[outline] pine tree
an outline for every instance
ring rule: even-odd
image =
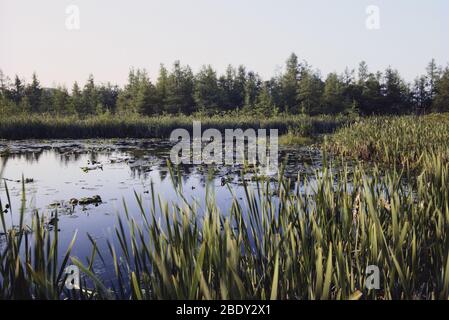
[[[256,113],[264,116],[267,117],[271,116],[277,113],[276,107],[273,101],[270,90],[270,84],[269,82],[265,82],[262,86],[262,87],[257,97],[257,103],[256,101],[255,109]]]
[[[12,101],[17,105],[15,106],[19,106],[21,101],[25,94],[25,87],[24,85],[18,76],[16,74],[12,90],[11,91],[11,97]]]
[[[312,73],[308,67],[302,70],[301,74],[301,78],[298,84],[297,92],[297,97],[299,105],[299,112],[303,114],[313,115],[322,112],[321,107],[321,97],[323,93],[323,84],[318,74],[316,73]]]
[[[25,91],[25,95],[27,96],[29,103],[31,112],[35,112],[36,113],[40,111],[41,103],[42,91],[43,91],[37,78],[37,77],[36,73],[33,73],[32,77],[32,81],[30,85],[26,87]],[[48,106],[43,106],[44,108],[48,108]]]
[[[233,98],[234,92],[236,73],[235,69],[229,64],[226,70],[225,75],[220,76],[218,83],[219,88],[221,97],[220,98],[221,101],[220,104],[223,110],[230,110],[236,107],[234,104]]]
[[[55,91],[52,97],[53,99],[52,104],[54,109],[53,110],[56,114],[63,115],[75,114],[75,111],[72,107],[73,107],[73,104],[71,104],[71,98],[66,87],[58,87]]]
[[[344,109],[343,84],[338,77],[337,73],[330,73],[327,78],[324,85],[324,89],[322,99],[322,106],[323,108],[322,113],[329,114],[341,113]]]
[[[157,114],[158,110],[156,90],[154,86],[145,72],[139,75],[140,78],[138,82],[138,89],[136,95],[133,100],[134,102],[134,111],[142,115],[146,115],[148,116],[152,115]]]
[[[196,76],[195,85],[195,91],[194,96],[197,109],[208,114],[212,114],[218,110],[220,101],[220,96],[218,88],[217,77],[215,72],[210,65],[208,66],[204,66]]]
[[[435,84],[435,95],[433,103],[433,110],[439,112],[449,112],[449,67],[447,67],[438,79]]]
[[[428,85],[428,92],[430,100],[434,101],[433,100],[435,96],[436,92],[436,85],[441,75],[441,68],[436,65],[435,59],[432,59],[429,63],[426,69],[427,73]]]
[[[159,74],[156,85],[156,90],[159,104],[159,109],[161,113],[165,112],[166,108],[165,101],[166,101],[167,93],[168,71],[162,63],[160,66]]]
[[[93,75],[90,75],[84,87],[82,94],[83,97],[82,102],[83,100],[81,111],[79,114],[82,116],[91,115],[95,113],[96,113],[98,102],[98,97],[96,87],[94,81]]]
[[[350,112],[348,113],[358,114],[359,110],[358,108],[359,104],[358,102],[360,98],[360,89],[358,85],[355,81],[355,71],[350,69],[346,68],[342,77],[343,87],[343,108],[344,112]]]
[[[430,98],[428,94],[427,87],[428,82],[426,76],[420,76],[414,80],[413,89],[411,94],[412,96],[411,98],[415,107],[415,112],[419,114],[420,113],[424,113],[428,107]]]
[[[69,108],[75,111],[78,115],[81,115],[83,112],[83,100],[82,93],[79,86],[77,82],[75,82],[72,89],[71,104],[73,105]]]
[[[118,94],[116,110],[120,113],[123,114],[133,113],[137,112],[135,107],[135,103],[136,99],[139,89],[139,84],[140,70],[135,71],[132,67],[128,74],[128,82],[125,86],[123,90]]]
[[[40,105],[38,113],[39,112],[46,113],[50,113],[54,111],[53,98],[54,92],[55,94],[56,89],[43,89],[40,96]],[[30,103],[30,108],[32,107]]]
[[[298,110],[297,90],[300,72],[300,66],[298,62],[298,58],[296,54],[292,53],[286,62],[286,70],[281,82],[282,88],[282,92],[284,103],[284,111],[289,111]]]
[[[178,60],[174,64],[172,71],[166,80],[166,86],[165,109],[168,113],[174,114],[178,113],[191,114],[194,110],[195,103],[193,98],[194,92],[194,78],[192,70],[188,66],[183,68]]]
[[[408,98],[409,94],[408,89],[405,83],[401,78],[397,70],[393,70],[390,66],[385,72],[383,88],[383,93],[384,97],[383,102],[383,106],[381,112],[388,114],[397,114],[402,113],[408,111]]]
[[[362,114],[366,115],[370,115],[378,113],[382,111],[383,100],[381,83],[380,82],[380,74],[375,75],[370,73],[367,77],[363,84],[361,84],[361,94],[359,104],[359,109]]]
[[[367,64],[365,61],[361,61],[363,62],[360,62],[358,70],[358,85],[362,87],[364,86],[369,77],[369,73]]]
[[[261,84],[262,82],[259,76],[255,73],[251,71],[248,73],[245,85],[245,103],[244,108],[248,111],[252,110],[255,106],[259,92],[261,88]]]
[[[105,112],[106,111],[110,113],[115,113],[116,111],[117,102],[120,91],[117,85],[113,85],[109,83],[106,84],[108,85],[102,85],[97,88],[97,91],[99,103],[103,108]]]
[[[232,95],[231,102],[234,108],[236,108],[240,109],[244,107],[245,101],[245,88],[246,84],[247,74],[245,67],[242,65],[240,65],[237,70],[236,77],[234,82],[233,91]]]
[[[283,102],[282,95],[282,91],[281,78],[279,77],[273,77],[267,82],[270,89],[270,95],[273,103],[276,107],[275,108],[275,113],[279,112],[279,106],[282,106]]]

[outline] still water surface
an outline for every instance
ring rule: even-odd
[[[22,203],[22,175],[27,182],[25,186],[25,222],[30,225],[32,213],[36,211],[44,215],[48,223],[57,210],[59,218],[58,224],[60,248],[65,249],[77,231],[77,240],[71,255],[83,259],[91,254],[91,245],[87,237],[88,233],[98,242],[100,249],[106,249],[105,239],[112,239],[118,216],[125,214],[124,202],[130,215],[140,221],[140,211],[136,198],[136,194],[142,198],[144,207],[149,209],[152,202],[151,183],[157,196],[169,204],[182,203],[174,189],[167,164],[172,143],[162,140],[108,140],[66,141],[0,141],[0,168],[3,180],[0,184],[0,197],[3,203],[7,202],[5,181],[10,194],[12,211],[6,217],[7,223],[17,225],[19,221],[19,214]],[[230,192],[228,185],[244,207],[244,193],[239,166],[221,166],[207,167],[199,165],[185,165],[180,168],[182,180],[182,192],[189,201],[196,202],[200,212],[204,206],[207,187],[214,192],[216,202],[222,214],[229,212],[233,197]],[[285,174],[295,180],[298,173],[311,174],[313,170],[321,166],[321,154],[318,149],[311,147],[280,148],[280,162],[285,161],[286,167]],[[96,196],[101,197],[101,203],[82,205],[74,205],[72,199],[81,199]],[[112,277],[112,270],[102,264],[98,264],[95,271],[105,279]],[[249,181],[249,186],[254,189],[257,183]]]

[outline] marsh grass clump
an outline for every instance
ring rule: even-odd
[[[293,188],[294,184],[280,172],[276,184],[261,180],[251,187],[244,182],[245,198],[241,200],[233,196],[230,212],[221,212],[211,190],[207,191],[205,207],[201,207],[183,196],[181,181],[175,169],[171,169],[173,187],[184,201],[171,205],[163,202],[152,187],[150,191],[152,202],[148,204],[135,194],[140,210],[139,219],[129,213],[125,207],[123,215],[118,217],[114,237],[106,241],[107,251],[101,252],[91,236],[92,256],[84,260],[70,255],[71,245],[62,261],[57,260],[58,233],[46,231],[38,216],[34,217],[31,234],[17,237],[17,233],[6,231],[6,247],[0,251],[0,297],[5,298],[42,298],[57,299],[63,297],[101,299],[449,299],[449,167],[438,155],[424,154],[422,158],[422,170],[416,179],[407,179],[410,169],[382,171],[376,167],[368,170],[360,166],[338,170],[326,166],[309,179],[298,175],[297,182],[303,188]],[[79,266],[85,276],[84,288],[90,283],[89,289],[69,292],[62,287],[61,271],[69,263]],[[96,275],[94,266],[97,259],[103,260],[108,254],[112,260],[115,280],[108,284]],[[381,277],[379,290],[366,290],[366,268],[372,265],[379,267]]]
[[[319,116],[313,117],[300,115],[285,117],[281,116],[266,118],[260,118],[253,116],[228,114],[209,117],[203,116],[162,116],[148,117],[131,114],[121,116],[108,114],[82,118],[75,116],[58,116],[42,114],[44,115],[19,115],[0,118],[0,139],[33,139],[96,138],[169,138],[172,131],[181,128],[192,132],[192,124],[194,120],[201,121],[203,130],[211,128],[217,129],[223,132],[227,129],[278,129],[280,135],[287,133],[289,128],[296,128],[308,136],[326,133],[330,133],[350,120],[344,117]]]
[[[123,256],[129,257],[126,265],[117,275],[137,279],[131,283],[133,297],[155,299],[348,299],[356,297],[368,299],[447,299],[449,295],[448,227],[449,223],[449,188],[443,184],[448,177],[448,168],[435,157],[425,157],[426,169],[415,184],[403,184],[403,173],[391,172],[382,174],[376,168],[369,174],[359,167],[351,174],[347,169],[334,174],[329,168],[317,173],[314,181],[302,180],[306,190],[311,190],[303,194],[292,190],[289,180],[281,178],[277,190],[270,189],[270,185],[261,182],[255,190],[245,186],[246,198],[243,204],[234,199],[231,212],[221,214],[213,198],[209,198],[203,212],[187,203],[163,211],[164,223],[158,223],[152,210],[149,215],[142,209],[145,224],[141,227],[132,219],[128,219],[129,232],[120,229],[120,239],[131,239],[131,250],[125,246],[121,248]],[[377,265],[381,271],[381,290],[365,289],[366,269],[369,265]],[[274,191],[278,194],[279,200],[272,196]],[[132,270],[130,275],[124,270]]]
[[[9,214],[13,215],[10,203],[10,198],[6,181],[5,184],[7,203],[3,204],[0,198],[0,220],[1,224],[0,243],[0,299],[58,299],[62,297],[65,277],[64,269],[67,264],[75,238],[66,250],[63,261],[58,260],[58,238],[57,217],[55,223],[54,231],[48,229],[43,217],[36,213],[32,217],[31,226],[24,224],[25,208],[25,180],[22,181],[22,207],[20,208],[18,225],[7,224],[5,216]]]
[[[335,153],[364,160],[387,164],[397,164],[403,166],[408,165],[415,167],[422,165],[423,154],[438,154],[443,161],[449,161],[449,114],[432,114],[424,116],[389,116],[365,118],[355,123],[340,129],[326,140],[325,148]]]
[[[7,185],[5,181],[6,202],[0,202],[0,299],[312,299],[449,299],[449,207],[448,116],[429,115],[424,117],[370,118],[340,130],[325,141],[325,149],[348,156],[372,161],[370,167],[358,162],[353,166],[335,166],[324,158],[324,165],[311,176],[299,176],[293,180],[287,178],[281,169],[276,179],[259,178],[253,168],[244,168],[241,179],[245,195],[243,199],[236,197],[230,184],[231,209],[222,213],[214,196],[213,185],[208,184],[204,206],[184,197],[181,172],[169,165],[170,175],[174,190],[182,201],[171,204],[165,203],[151,184],[150,203],[145,203],[140,195],[134,194],[140,211],[131,215],[125,204],[122,215],[118,216],[114,235],[100,245],[90,234],[91,256],[82,259],[71,254],[75,238],[68,248],[58,248],[58,217],[56,213],[51,229],[40,214],[33,213],[31,225],[26,225],[24,205],[20,210],[18,225],[8,224],[6,217],[12,216]],[[78,265],[83,275],[80,290],[68,291],[64,285],[66,267],[70,264]],[[379,289],[366,288],[368,266],[376,266],[380,273]],[[103,281],[96,271],[98,264],[105,264],[105,256],[112,262],[113,280]],[[250,181],[244,177],[250,170],[256,177]],[[23,197],[25,197],[25,182],[23,178]],[[222,185],[228,185],[228,180],[222,179]]]

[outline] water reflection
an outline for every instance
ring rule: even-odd
[[[59,239],[61,248],[67,247],[75,232],[78,231],[77,244],[73,251],[74,256],[84,257],[90,254],[90,244],[87,233],[96,239],[108,238],[117,222],[117,217],[124,214],[124,202],[129,213],[139,222],[140,216],[140,209],[135,198],[136,194],[143,199],[144,209],[150,209],[152,200],[151,189],[164,201],[170,204],[182,202],[173,188],[173,182],[181,187],[185,198],[190,201],[195,201],[200,209],[205,207],[205,199],[208,185],[211,186],[221,213],[229,212],[233,197],[228,188],[228,184],[239,201],[245,198],[243,185],[244,181],[251,187],[257,186],[254,172],[249,172],[242,177],[243,167],[238,165],[232,166],[208,165],[178,165],[179,174],[171,178],[167,162],[172,144],[167,141],[157,140],[103,140],[65,141],[21,141],[0,143],[0,174],[6,180],[11,200],[11,206],[13,214],[6,217],[8,225],[13,226],[18,224],[22,195],[21,177],[34,179],[25,185],[26,204],[25,223],[30,224],[32,213],[37,211],[45,216],[45,221],[51,228],[51,222],[57,213],[59,217],[58,226],[60,233]],[[279,160],[285,164],[285,175],[292,178],[290,189],[299,188],[295,184],[298,173],[305,175],[313,173],[315,169],[321,166],[321,152],[315,148],[306,147],[302,148],[280,148]],[[0,183],[0,197],[4,204],[6,200],[5,183]],[[96,196],[100,197],[102,202],[80,204],[82,201]],[[276,190],[276,178],[268,177],[273,185],[272,190]],[[101,164],[101,168],[94,168],[96,164]]]

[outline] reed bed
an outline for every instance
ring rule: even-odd
[[[4,217],[10,213],[8,188],[0,204],[0,299],[318,299],[449,299],[449,210],[448,115],[430,115],[425,117],[369,118],[342,129],[325,141],[325,149],[348,156],[372,161],[370,168],[360,163],[352,167],[336,167],[327,163],[311,177],[298,176],[295,182],[286,178],[281,170],[275,184],[260,178],[255,186],[245,186],[245,199],[233,198],[230,212],[220,212],[211,186],[206,196],[206,205],[201,207],[183,197],[181,181],[178,170],[171,169],[173,187],[184,201],[177,205],[168,205],[151,189],[152,203],[146,203],[136,194],[140,212],[138,220],[124,208],[124,214],[118,217],[114,237],[106,241],[106,250],[101,252],[93,237],[89,237],[92,249],[90,257],[83,259],[71,255],[71,248],[76,245],[75,237],[68,248],[59,248],[57,226],[50,230],[36,211],[30,227],[24,224],[24,207],[19,212],[19,226],[9,226]],[[64,270],[70,264],[78,265],[84,275],[81,290],[68,291],[64,286]],[[105,281],[96,275],[95,264],[107,256],[111,257],[115,281]],[[366,289],[367,266],[380,268],[380,289]],[[392,165],[378,167],[375,162]]]
[[[413,116],[377,117],[365,118],[355,123],[340,129],[326,140],[325,148],[335,153],[364,160],[372,161],[377,163],[407,165],[414,167],[420,166],[423,159],[423,154],[438,154],[444,162],[449,160],[449,114],[431,114],[424,116]]]
[[[183,128],[192,131],[192,124],[193,120],[201,121],[203,129],[214,128],[220,130],[240,128],[245,129],[251,128],[256,129],[262,128],[279,130],[279,134],[287,133],[292,128],[297,132],[307,136],[325,133],[332,133],[337,128],[350,121],[349,118],[324,116],[317,117],[299,116],[264,118],[236,115],[228,115],[207,117],[199,116],[169,116],[147,117],[132,115],[121,116],[105,114],[82,119],[75,116],[68,116],[64,117],[49,115],[28,115],[6,116],[0,118],[0,139],[59,139],[70,138],[75,139],[80,138],[168,138],[174,129]]]
[[[114,238],[107,241],[108,250],[100,253],[96,242],[92,240],[92,255],[86,260],[71,256],[69,247],[62,262],[57,260],[58,234],[47,230],[36,212],[30,233],[26,233],[23,225],[10,229],[3,223],[5,246],[0,253],[0,299],[21,298],[58,299],[64,297],[75,299],[449,299],[449,166],[437,155],[425,153],[422,157],[422,170],[416,179],[407,179],[410,169],[383,171],[374,166],[369,172],[360,166],[333,171],[331,164],[310,178],[298,176],[297,182],[304,187],[304,192],[292,188],[293,183],[280,172],[277,184],[259,182],[256,188],[245,185],[246,197],[241,201],[234,196],[232,208],[229,212],[220,212],[211,189],[206,196],[206,205],[202,208],[185,199],[183,204],[170,206],[162,201],[152,189],[152,203],[145,203],[135,194],[141,209],[139,222],[124,209],[124,214],[118,218]],[[61,271],[69,264],[77,264],[85,276],[82,287],[90,289],[71,292],[64,289]],[[94,261],[107,255],[112,257],[116,281],[104,282],[95,275]],[[379,290],[365,289],[366,268],[371,265],[378,266],[381,277]],[[171,170],[172,184],[182,198],[182,187],[178,182],[176,170]],[[6,207],[0,205],[2,213]]]

